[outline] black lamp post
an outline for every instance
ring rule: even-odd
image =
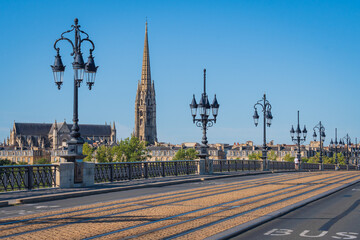
[[[293,125],[290,131],[291,138],[294,143],[297,144],[298,149],[297,150],[297,158],[299,162],[299,169],[301,169],[301,143],[305,142],[306,141],[307,131],[305,124],[304,127],[302,131],[301,132],[299,121],[299,110],[297,113],[298,120],[296,132],[293,127]],[[296,133],[296,136],[293,135]]]
[[[95,48],[94,43],[89,39],[89,35],[80,29],[80,24],[79,26],[77,17],[74,21],[74,25],[71,26],[71,29],[61,34],[61,37],[54,42],[54,47],[57,52],[55,59],[54,65],[50,67],[52,67],[55,82],[59,89],[59,91],[63,82],[63,78],[65,67],[62,62],[61,57],[59,53],[60,49],[57,45],[60,41],[64,40],[70,43],[72,47],[72,51],[70,55],[74,57],[74,62],[72,63],[74,72],[74,93],[73,116],[73,124],[70,135],[71,139],[67,142],[68,146],[68,155],[62,156],[69,161],[75,162],[78,158],[79,161],[85,157],[82,153],[82,148],[84,141],[80,135],[78,123],[78,89],[85,76],[87,84],[90,90],[94,84],[96,72],[98,67],[95,65],[94,60],[92,53]],[[82,56],[81,47],[84,41],[91,43],[90,54],[88,58],[88,62],[85,64]],[[75,37],[74,43],[68,38],[64,37],[64,34],[68,33],[74,31]],[[82,39],[80,34],[84,34],[86,37]]]
[[[357,138],[355,138],[355,144],[354,153],[355,161],[354,161],[357,167],[358,165],[358,147]]]
[[[213,126],[214,123],[216,123],[216,118],[218,114],[219,105],[215,94],[213,102],[210,106],[209,102],[208,97],[206,93],[206,69],[204,69],[204,91],[202,94],[199,104],[196,103],[195,95],[193,95],[192,101],[190,105],[191,113],[193,118],[193,122],[198,127],[202,128],[203,132],[202,142],[201,147],[201,151],[199,155],[200,159],[205,160],[205,172],[209,174],[209,164],[207,160],[208,154],[207,150],[208,146],[207,136],[206,136],[208,128]],[[196,117],[197,113],[197,109],[199,109],[200,118],[198,120]],[[213,119],[210,119],[210,109],[212,109]]]
[[[254,106],[255,111],[253,117],[255,126],[257,126],[258,125],[259,117],[257,110],[257,106],[259,106],[262,108],[263,116],[263,147],[262,152],[263,166],[263,170],[267,170],[268,169],[267,158],[267,153],[266,134],[266,126],[270,128],[272,121],[273,117],[271,111],[272,107],[268,100],[266,98],[266,94],[264,94],[263,98],[257,102]]]
[[[316,128],[319,132],[320,142],[320,152],[319,161],[320,165],[319,170],[323,170],[323,159],[322,161],[323,152],[322,154],[323,143],[325,140],[326,135],[325,134],[325,129],[321,122],[321,121],[312,129],[314,130],[313,137],[315,142],[317,137],[316,130]]]
[[[342,147],[343,143],[340,137],[339,143],[337,140],[337,128],[335,128],[335,140],[334,142],[332,138],[330,142],[330,147],[331,145],[334,150],[335,148],[335,157],[336,171],[338,168],[338,158],[337,153],[338,153],[337,149],[338,151],[338,146]]]
[[[346,160],[347,170],[349,170],[349,147],[351,144],[351,139],[349,135],[347,133],[345,137],[343,137],[343,142],[345,146],[345,142],[346,144]]]

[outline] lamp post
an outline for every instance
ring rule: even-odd
[[[345,142],[346,144],[346,160],[347,170],[349,170],[349,147],[351,144],[351,139],[349,135],[347,133],[345,137],[343,137],[343,142],[345,146]]]
[[[355,138],[355,149],[353,150],[355,150],[354,154],[355,158],[355,161],[354,161],[357,169],[358,163],[358,149],[357,138]]]
[[[206,92],[206,69],[204,69],[204,90],[200,99],[199,104],[196,103],[195,95],[194,93],[192,101],[190,105],[191,113],[193,118],[193,122],[198,127],[202,128],[203,132],[202,142],[200,152],[198,155],[201,160],[204,160],[205,167],[204,172],[207,173],[211,173],[208,158],[208,143],[206,134],[208,128],[213,126],[214,123],[216,123],[216,118],[218,114],[219,105],[215,94],[213,102],[210,106],[207,93]],[[197,109],[199,109],[200,118],[196,118],[197,113]],[[210,119],[210,109],[212,109],[213,119]]]
[[[64,40],[72,45],[72,49],[71,56],[74,56],[74,62],[72,63],[74,72],[74,92],[73,115],[73,124],[70,135],[71,139],[67,142],[68,146],[68,154],[62,157],[66,158],[68,161],[73,162],[80,161],[85,157],[82,153],[82,148],[84,141],[80,135],[78,123],[78,89],[85,76],[89,91],[94,84],[97,70],[92,53],[95,48],[94,44],[89,38],[88,34],[80,29],[80,25],[78,25],[78,19],[75,17],[74,23],[71,27],[71,29],[62,33],[60,38],[55,41],[54,47],[57,53],[53,67],[51,66],[53,72],[55,83],[60,91],[61,86],[63,83],[63,78],[65,67],[62,62],[58,45],[59,42]],[[87,64],[85,64],[82,56],[81,47],[84,42],[88,42],[91,44],[90,53]],[[73,31],[75,36],[74,41],[73,41],[68,38],[64,37],[64,35]],[[85,35],[86,37],[82,39],[81,35]]]
[[[325,140],[326,135],[325,134],[325,129],[321,122],[321,121],[312,129],[314,130],[313,137],[315,142],[317,137],[316,130],[316,128],[319,132],[320,150],[319,160],[320,166],[319,165],[319,170],[323,170],[323,163],[322,159],[323,153],[322,154],[323,143]]]
[[[301,143],[302,143],[306,141],[307,131],[305,124],[304,127],[302,131],[301,132],[299,121],[299,111],[297,111],[297,120],[298,120],[296,132],[293,127],[293,125],[290,131],[291,138],[294,143],[297,144],[298,149],[297,150],[297,158],[299,162],[299,171],[301,168]],[[296,133],[296,136],[293,135]]]
[[[272,121],[273,117],[271,111],[272,107],[268,100],[266,98],[266,94],[264,94],[263,98],[257,102],[254,106],[255,111],[253,117],[255,126],[257,127],[259,119],[259,116],[257,110],[257,106],[258,106],[262,109],[263,115],[263,146],[262,153],[263,167],[263,171],[268,170],[267,157],[267,153],[266,134],[266,126],[270,128]]]
[[[335,148],[335,170],[336,170],[340,169],[338,167],[338,158],[337,153],[338,153],[337,149],[338,151],[338,146],[342,147],[343,143],[340,137],[339,143],[337,140],[337,128],[335,128],[335,140],[334,142],[332,138],[330,142],[330,147],[331,145],[334,150]]]

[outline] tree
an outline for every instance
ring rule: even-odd
[[[24,161],[20,161],[22,162],[18,162],[18,165],[28,165],[28,163]]]
[[[195,149],[191,148],[187,149],[179,149],[176,153],[172,160],[193,160],[197,158],[197,151]]]
[[[249,160],[261,160],[262,154],[261,152],[255,152],[253,153],[248,155]]]
[[[115,157],[116,162],[128,162],[141,161],[146,160],[147,156],[149,158],[148,151],[146,148],[146,142],[142,141],[141,141],[136,137],[130,137],[132,138],[127,138],[119,142],[118,146],[114,146],[112,149],[112,152]]]
[[[338,164],[343,165],[347,164],[346,163],[345,156],[341,153],[337,153],[337,156]],[[335,153],[332,158],[333,158],[333,162],[335,163]]]
[[[8,159],[0,159],[0,166],[9,165],[14,165],[17,164]]]
[[[285,155],[283,159],[285,160],[283,161],[290,162],[294,162],[294,160],[295,158],[290,156],[289,152],[288,154]]]
[[[306,163],[310,160],[307,158],[301,158],[302,163],[303,162],[307,162]]]
[[[96,161],[100,163],[112,162],[113,160],[113,154],[111,148],[104,145],[102,145],[96,149],[96,155],[95,153]]]
[[[267,156],[268,160],[276,161],[277,160],[277,156],[274,150],[271,150],[269,154]]]
[[[89,145],[88,143],[84,143],[83,148],[83,154],[86,155],[88,155],[84,158],[84,162],[85,161],[91,162],[93,158],[94,148]]]
[[[51,164],[51,160],[50,159],[42,158],[40,159],[38,159],[34,161],[34,164]]]

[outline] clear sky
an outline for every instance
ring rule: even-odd
[[[129,137],[134,127],[134,106],[137,83],[141,76],[141,70],[146,16],[148,21],[151,69],[156,91],[158,141],[176,143],[201,141],[201,130],[192,123],[189,106],[193,93],[199,99],[202,89],[203,68],[207,68],[207,90],[211,103],[215,92],[220,104],[218,121],[208,132],[209,142],[231,143],[252,140],[257,144],[262,144],[262,127],[254,127],[252,116],[254,104],[266,93],[273,110],[273,124],[268,130],[268,140],[273,140],[277,143],[291,143],[289,132],[292,124],[296,124],[296,111],[300,110],[301,127],[306,123],[311,141],[312,129],[321,119],[326,129],[326,144],[334,134],[334,127],[338,128],[339,137],[348,133],[353,138],[360,136],[358,101],[360,86],[360,1],[345,0],[331,1],[304,0],[300,1],[281,0],[215,1],[140,1],[134,0],[108,1],[36,1],[0,0],[0,107],[0,139],[7,137],[14,120],[18,122],[43,122],[64,121],[71,122],[73,97],[72,59],[69,46],[63,42],[61,53],[66,68],[63,87],[59,92],[55,86],[50,66],[56,53],[52,45],[59,35],[70,28],[75,17],[79,18],[79,23],[96,45],[94,53],[96,63],[99,67],[95,87],[90,91],[84,86],[79,89],[79,123],[103,124],[115,120],[118,139]],[[89,51],[85,48],[83,52],[86,60]]]

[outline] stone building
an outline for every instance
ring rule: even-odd
[[[148,39],[147,22],[146,23],[145,36],[143,58],[141,79],[138,83],[135,104],[135,123],[134,136],[138,138],[142,141],[148,142],[148,144],[153,145],[157,140],[156,117],[156,105],[155,94],[154,81],[151,80],[150,62],[149,51]]]
[[[10,137],[4,142],[0,148],[0,159],[8,159],[14,162],[25,162],[32,165],[36,160],[44,158],[54,162],[65,161],[59,157],[67,153],[67,142],[71,137],[70,135],[72,124],[67,124],[66,121],[59,123],[55,122],[53,123],[20,123],[14,122],[12,130],[10,130]],[[99,145],[112,145],[116,143],[116,132],[115,123],[112,125],[101,125],[79,124],[79,127],[81,136],[87,143],[92,144],[96,143]]]
[[[148,161],[172,161],[178,150],[191,148],[195,149],[199,154],[200,150],[200,146],[202,146],[198,143],[183,143],[178,145],[166,144],[162,144],[158,146],[150,146],[146,148],[149,150],[150,159],[149,157]],[[209,144],[208,153],[209,155],[209,159],[215,160],[222,159],[226,159],[226,153],[228,146],[228,144]]]
[[[67,147],[67,142],[71,137],[70,135],[72,124],[67,124],[66,121],[59,123],[55,120],[54,124],[44,123],[18,123],[14,122],[13,128],[10,132],[10,137],[8,146],[15,146],[19,148],[28,148],[35,147],[43,149],[57,149]],[[113,126],[107,125],[79,124],[79,129],[81,136],[85,141],[90,143],[95,142],[99,142],[108,145],[116,143],[116,130],[114,122]]]

